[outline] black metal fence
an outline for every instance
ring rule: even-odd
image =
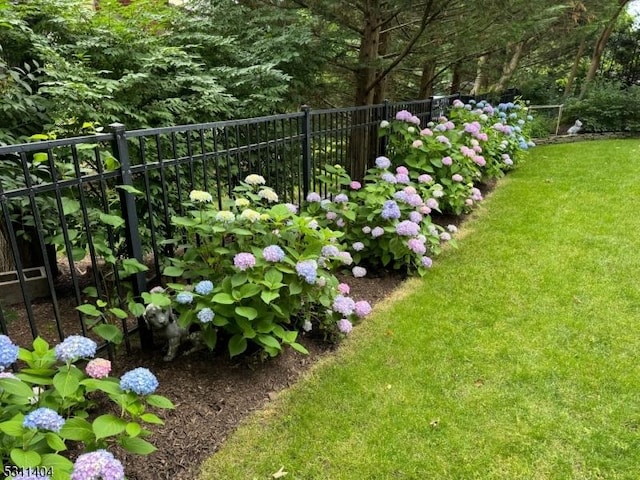
[[[258,118],[129,131],[121,124],[110,125],[110,133],[0,147],[0,206],[2,218],[0,236],[0,308],[0,331],[24,346],[39,335],[54,343],[71,334],[91,335],[91,323],[108,321],[123,331],[126,347],[130,348],[130,334],[139,329],[143,348],[152,341],[139,319],[124,317],[114,306],[126,311],[127,295],[137,297],[160,279],[164,258],[172,253],[167,241],[173,238],[171,216],[183,214],[183,203],[193,188],[210,192],[219,205],[232,194],[233,188],[249,173],[261,174],[284,202],[300,203],[309,191],[319,187],[318,176],[327,162],[352,169],[355,150],[371,159],[386,152],[386,144],[376,136],[380,121],[392,119],[399,110],[406,109],[418,116],[423,124],[444,113],[455,96],[416,101],[316,111],[304,106],[299,112]],[[102,316],[75,308],[88,302],[96,305]],[[136,271],[129,258],[149,266],[148,272]]]

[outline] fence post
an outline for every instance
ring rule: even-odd
[[[385,135],[379,138],[379,155],[387,156],[388,141],[388,137],[389,136]],[[390,103],[388,99],[384,99],[383,104],[381,121],[390,121]],[[376,128],[376,132],[379,127],[379,123]]]
[[[303,199],[305,199],[310,191],[311,183],[311,171],[312,167],[311,150],[311,133],[312,127],[311,123],[310,108],[308,105],[302,105],[301,109],[304,114],[302,126],[302,175]]]
[[[123,189],[119,189],[121,213],[125,221],[125,231],[128,256],[142,263],[143,259],[142,247],[139,232],[138,218],[133,194]],[[112,152],[119,162],[122,185],[133,186],[133,181],[127,141],[125,135],[125,126],[120,123],[109,124],[110,129],[114,136],[112,143]],[[142,349],[148,350],[153,347],[152,333],[147,327],[141,316],[138,321],[140,340]],[[147,290],[146,280],[143,271],[133,275],[132,282],[134,298],[139,299],[142,293]]]
[[[434,113],[434,96],[430,96],[429,99],[429,114],[427,122],[433,121]]]

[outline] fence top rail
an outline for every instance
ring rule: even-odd
[[[211,122],[199,124],[191,124],[156,128],[150,129],[141,129],[126,131],[126,138],[133,138],[146,136],[188,132],[221,128],[228,127],[266,123],[282,120],[287,120],[300,118],[304,116],[304,112],[295,112],[291,113],[243,119],[238,119],[232,120]]]
[[[113,141],[114,136],[110,133],[105,133],[86,136],[72,137],[53,140],[32,142],[33,143],[11,144],[13,145],[0,146],[0,155],[12,154],[24,152],[24,153],[49,149],[59,147],[68,147],[74,145],[96,143]]]

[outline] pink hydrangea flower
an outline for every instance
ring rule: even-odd
[[[446,166],[451,166],[453,162],[452,158],[450,156],[446,156],[442,158],[442,164]]]
[[[419,148],[423,146],[423,142],[420,140],[416,140],[412,143],[412,147],[415,148]]]
[[[350,292],[350,288],[348,284],[344,283],[340,283],[337,288],[339,292],[343,295],[348,295]]]
[[[111,363],[109,360],[101,358],[95,358],[89,362],[86,366],[85,370],[88,375],[93,378],[99,379],[107,377],[111,371]]]
[[[355,303],[354,309],[354,313],[360,318],[361,318],[371,313],[372,309],[371,305],[366,301],[359,301]]]
[[[356,181],[352,181],[350,184],[351,189],[353,190],[357,190],[361,189],[362,186],[360,182]]]

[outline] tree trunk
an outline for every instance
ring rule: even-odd
[[[476,76],[472,90],[470,95],[478,95],[482,93],[487,87],[487,76],[484,69],[487,59],[486,55],[481,55],[478,60]]]
[[[458,62],[453,65],[452,78],[450,88],[450,94],[452,95],[460,93],[462,75],[461,74],[461,64],[462,63]]]
[[[379,57],[380,33],[381,25],[380,0],[367,0],[365,4],[364,19],[364,27],[362,32],[358,64],[355,74],[356,91],[355,96],[355,106],[361,106],[372,105],[376,88],[370,88],[376,78],[376,64]],[[370,114],[369,110],[359,110],[353,112],[351,117],[352,125],[361,125],[352,128],[348,149],[350,162],[350,170],[351,178],[355,180],[362,180],[367,167],[368,159],[368,151],[370,132],[370,128],[366,125],[369,121]],[[378,90],[379,94],[384,92]]]
[[[586,93],[589,85],[595,78],[599,67],[601,58],[609,38],[614,29],[618,17],[629,2],[629,0],[619,0],[619,4],[618,7],[598,38],[595,44],[589,68],[580,92],[579,98],[582,99]]]
[[[565,98],[569,97],[573,93],[573,89],[580,62],[584,53],[586,46],[586,39],[582,39],[580,43],[570,72],[569,73],[563,96]]]
[[[524,51],[525,41],[521,41],[516,44],[510,59],[504,65],[500,79],[491,87],[490,91],[497,92],[503,92],[518,66]]]
[[[433,94],[433,82],[437,66],[435,60],[427,60],[423,65],[422,73],[420,82],[418,98],[425,99],[431,97]]]

